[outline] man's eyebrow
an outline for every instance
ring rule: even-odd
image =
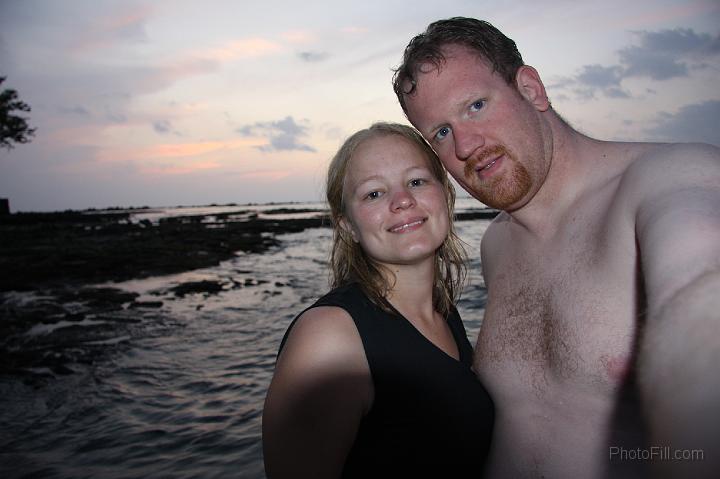
[[[447,125],[447,122],[443,122],[436,125],[431,127],[432,128],[427,129],[425,135],[430,136],[431,136],[433,132],[438,130],[443,127]]]
[[[460,99],[453,104],[449,110],[450,111],[459,115],[468,103],[473,101],[474,98],[478,97],[478,94],[474,93],[468,93],[466,96]],[[433,132],[443,127],[448,126],[449,121],[443,121],[434,125],[430,128],[422,130],[418,129],[425,136],[431,136]]]

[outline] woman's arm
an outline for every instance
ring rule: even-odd
[[[335,307],[318,307],[306,311],[295,324],[279,357],[265,403],[263,415],[263,443],[266,474],[271,479],[306,477],[321,478],[336,478],[340,476],[346,458],[355,438],[360,421],[372,402],[373,388],[369,368],[360,336],[351,317],[343,309]]]

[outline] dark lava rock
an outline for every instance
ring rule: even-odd
[[[0,272],[0,291],[19,290],[33,290],[38,288],[108,281],[117,281],[182,272],[216,265],[235,256],[237,252],[261,253],[280,244],[274,235],[329,225],[326,217],[278,220],[253,219],[231,220],[229,214],[214,222],[210,221],[206,215],[166,218],[155,225],[146,222],[135,224],[128,222],[128,214],[86,214],[79,212],[28,214],[20,213],[0,217]]]
[[[134,301],[128,306],[131,308],[160,308],[164,305],[162,301]]]
[[[119,308],[124,304],[132,301],[139,296],[139,294],[109,287],[85,287],[78,290],[61,290],[55,292],[58,301],[65,302],[71,302],[73,301],[82,302],[95,309],[115,309]]]
[[[0,291],[19,290],[34,290],[40,288],[117,281],[183,272],[195,269],[214,266],[235,256],[237,252],[262,253],[280,244],[275,235],[302,231],[307,228],[330,227],[331,221],[325,212],[315,217],[290,219],[260,219],[245,209],[216,215],[198,215],[164,218],[156,225],[149,222],[129,223],[129,212],[94,213],[71,211],[52,213],[18,213],[0,216]],[[499,212],[488,209],[479,209],[455,215],[457,221],[493,218]],[[299,212],[295,210],[278,209],[267,211],[266,215]],[[121,300],[104,297],[104,292],[94,299],[101,302],[118,302]],[[260,280],[251,284],[263,284]]]
[[[187,294],[199,293],[212,294],[218,294],[223,288],[219,282],[215,281],[203,280],[204,281],[191,282],[187,282],[170,289],[176,296],[184,297]]]

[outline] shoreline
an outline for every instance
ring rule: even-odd
[[[216,265],[241,253],[262,253],[279,244],[277,235],[298,232],[308,228],[330,227],[331,221],[324,210],[297,210],[280,208],[263,211],[261,219],[256,211],[239,208],[237,210],[215,214],[162,217],[156,224],[144,219],[136,223],[130,222],[131,213],[145,213],[148,209],[129,210],[71,211],[47,213],[18,213],[0,216],[0,268],[4,273],[0,279],[0,292],[37,290],[42,288],[147,278],[153,276],[178,273]],[[477,210],[456,214],[456,221],[493,218],[498,212],[492,210]],[[314,217],[286,218],[289,213],[315,213]]]
[[[233,277],[189,278],[143,295],[107,283],[189,272],[193,270],[215,266],[243,252],[262,254],[281,243],[278,235],[302,231],[311,228],[330,228],[330,219],[324,211],[277,208],[263,211],[236,210],[213,214],[162,217],[155,221],[135,218],[130,222],[133,212],[93,213],[72,212],[6,215],[0,217],[0,267],[4,273],[0,278],[0,374],[18,375],[31,383],[75,372],[78,365],[91,364],[129,337],[140,324],[150,324],[164,316],[163,310],[177,300],[182,305],[184,298],[209,297],[225,291],[250,290],[248,294],[279,295],[287,285],[277,282],[271,284],[257,271],[237,271]],[[477,210],[457,214],[457,221],[492,218],[496,212]]]

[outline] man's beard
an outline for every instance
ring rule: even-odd
[[[471,194],[485,205],[495,209],[506,210],[514,204],[520,201],[530,190],[532,181],[528,171],[525,166],[518,162],[516,157],[500,144],[483,151],[480,155],[467,160],[464,170],[465,180]],[[505,165],[501,166],[509,171],[500,174],[496,172],[492,178],[486,181],[481,180],[475,170],[477,164],[490,157],[496,157],[503,154]]]

